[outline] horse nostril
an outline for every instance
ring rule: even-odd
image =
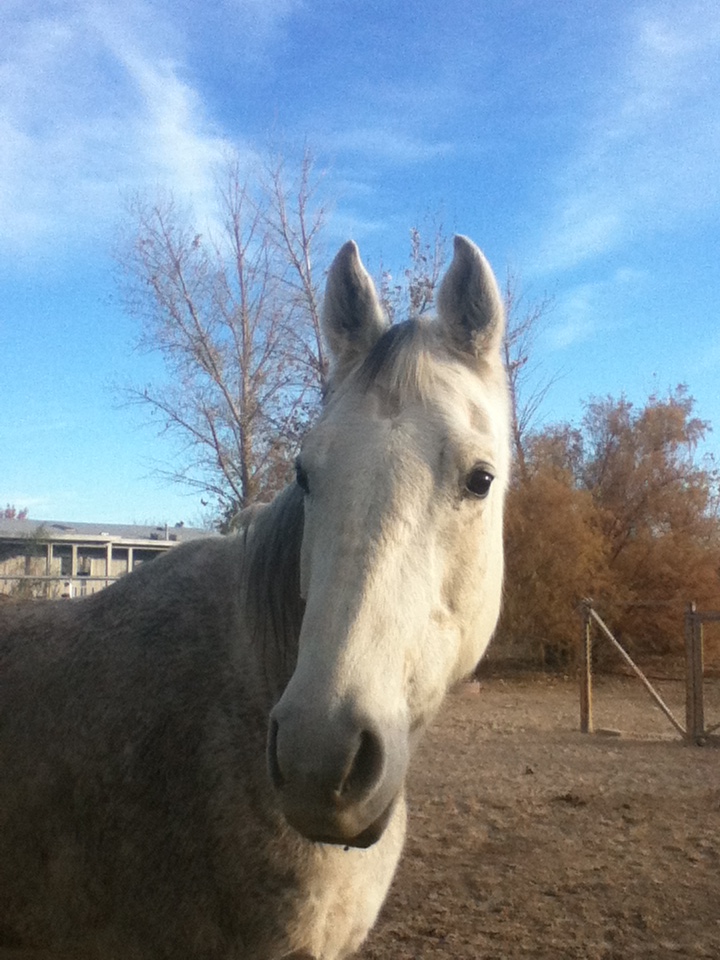
[[[336,793],[338,798],[346,802],[369,793],[381,777],[384,765],[384,751],[380,737],[369,731],[363,731],[360,735],[359,745],[348,767],[341,783]]]
[[[286,781],[281,771],[277,755],[278,722],[271,718],[269,729],[267,757],[270,776],[275,789],[280,790],[284,787]]]

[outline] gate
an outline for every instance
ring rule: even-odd
[[[592,627],[594,623],[620,654],[627,664],[640,679],[655,702],[682,737],[686,737],[686,730],[675,717],[670,709],[642,671],[632,659],[594,609],[590,599],[584,599],[583,604],[584,633],[580,651],[580,728],[583,733],[593,733],[592,706]]]
[[[593,626],[597,628],[615,648],[643,684],[654,701],[680,735],[690,742],[702,744],[709,735],[720,728],[720,723],[710,727],[705,726],[704,698],[703,622],[720,622],[720,612],[713,611],[699,612],[694,603],[689,604],[685,617],[686,681],[686,722],[684,727],[678,720],[642,671],[615,637],[594,608],[591,599],[584,599],[583,604],[584,632],[580,646],[579,668],[580,690],[580,728],[583,733],[593,733],[592,702],[592,634]]]

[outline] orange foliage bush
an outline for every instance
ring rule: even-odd
[[[632,653],[663,655],[681,653],[683,641],[683,615],[687,602],[694,599],[704,609],[720,609],[720,515],[718,511],[718,473],[710,459],[698,461],[697,448],[710,427],[693,415],[694,401],[681,386],[664,398],[653,396],[638,410],[624,398],[592,400],[578,429],[565,424],[548,427],[527,439],[522,465],[509,494],[506,530],[506,598],[494,655],[546,666],[564,666],[571,662],[581,629],[577,608],[584,595],[592,597],[602,615]]]

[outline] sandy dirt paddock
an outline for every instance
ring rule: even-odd
[[[452,694],[416,757],[409,783],[410,836],[392,891],[377,926],[359,956],[364,960],[420,960],[426,958],[476,958],[480,960],[614,960],[682,958],[720,958],[720,748],[685,745],[636,679],[599,679],[594,695],[595,725],[622,735],[580,735],[577,687],[573,680],[528,678],[504,681],[493,679]],[[679,720],[684,722],[684,691],[681,683],[660,682],[656,686]],[[707,724],[720,723],[720,680],[707,684]]]

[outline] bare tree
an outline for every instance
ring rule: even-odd
[[[399,274],[394,274],[381,263],[378,286],[381,303],[390,321],[394,322],[402,316],[406,319],[415,319],[430,311],[434,307],[436,290],[446,261],[447,238],[439,221],[435,218],[430,227],[430,237],[418,225],[410,229],[410,247],[407,265]]]
[[[304,318],[300,328],[306,336],[300,338],[299,359],[308,367],[311,381],[319,382],[323,388],[327,385],[329,364],[321,331],[321,299],[315,263],[321,244],[321,233],[325,223],[325,207],[314,201],[317,185],[314,175],[312,154],[306,149],[303,155],[299,173],[291,179],[286,178],[286,163],[280,158],[266,170],[266,192],[270,202],[270,215],[267,224],[281,261],[285,261],[288,268],[285,281],[290,292],[290,304]]]
[[[548,312],[552,305],[552,298],[545,296],[538,300],[527,302],[521,290],[518,275],[508,270],[503,294],[507,318],[507,327],[503,347],[503,353],[508,375],[511,404],[511,435],[515,467],[519,478],[524,479],[527,474],[527,445],[530,432],[548,392],[556,381],[556,376],[537,380],[537,367],[532,363],[536,348],[537,340]]]
[[[167,472],[170,479],[196,488],[215,499],[226,521],[244,506],[276,490],[286,479],[288,461],[318,402],[324,382],[326,365],[319,336],[318,296],[312,277],[312,248],[322,224],[323,210],[312,202],[312,164],[306,154],[298,178],[288,187],[281,163],[269,169],[266,179],[243,177],[237,157],[229,159],[219,181],[216,223],[204,233],[170,196],[153,202],[137,199],[129,206],[133,235],[120,254],[126,305],[142,322],[141,346],[161,355],[170,379],[159,384],[128,388],[126,397],[146,408],[182,443],[180,466]]]
[[[328,364],[320,326],[325,209],[316,197],[319,184],[308,150],[295,170],[279,157],[249,178],[236,157],[229,157],[217,181],[217,206],[211,226],[202,226],[170,196],[134,200],[129,208],[129,238],[121,249],[122,284],[127,309],[142,322],[141,346],[160,355],[168,376],[162,382],[124,389],[126,398],[144,408],[181,444],[175,466],[162,472],[172,480],[198,490],[218,508],[226,529],[241,508],[270,496],[286,482],[293,455],[327,385]],[[390,320],[414,319],[431,310],[446,257],[447,240],[436,216],[430,223],[411,228],[407,265],[394,275],[381,265],[378,287]],[[515,456],[524,472],[524,437],[550,384],[523,396],[527,365],[548,300],[521,312],[515,277],[508,278],[505,294],[510,321],[505,348],[511,383]]]

